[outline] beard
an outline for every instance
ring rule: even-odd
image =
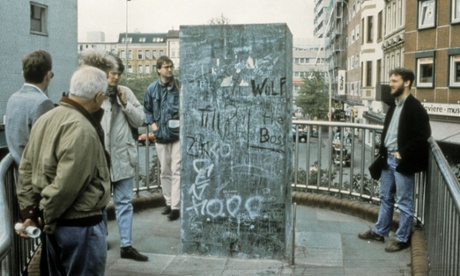
[[[390,94],[395,98],[397,98],[403,94],[404,90],[404,85],[402,85],[398,87],[395,92],[394,92]]]

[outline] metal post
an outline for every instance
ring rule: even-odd
[[[128,81],[128,67],[129,69],[128,62],[128,2],[132,0],[126,0],[126,25],[125,40],[126,50],[125,54],[126,60],[126,64],[125,73],[126,81]]]
[[[294,201],[293,208],[293,220],[292,233],[291,258],[291,265],[294,265],[295,263],[295,237],[296,219],[296,204]]]

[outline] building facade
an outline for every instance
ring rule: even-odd
[[[459,129],[460,117],[460,35],[460,0],[428,0],[424,1],[406,0],[406,9],[404,66],[414,70],[416,78],[413,88],[413,94],[422,102],[429,114],[434,138],[439,141],[456,143],[460,146],[460,133]],[[413,11],[416,6],[416,12]]]
[[[3,5],[0,11],[0,21],[2,26],[0,33],[2,40],[0,47],[2,55],[2,64],[0,71],[2,78],[0,78],[0,123],[2,123],[7,101],[12,94],[21,88],[23,82],[21,58],[30,52],[40,49],[47,50],[53,57],[53,71],[55,75],[46,92],[53,102],[57,103],[63,92],[68,91],[71,76],[78,64],[78,55],[76,51],[72,51],[77,44],[77,0],[37,0],[35,1],[13,1]]]

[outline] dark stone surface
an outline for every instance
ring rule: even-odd
[[[181,26],[180,31],[180,71],[182,84],[181,99],[181,151],[182,157],[181,184],[182,212],[181,229],[182,253],[249,258],[269,258],[280,259],[285,256],[291,231],[291,189],[290,184],[292,139],[291,135],[292,93],[292,36],[286,24]]]

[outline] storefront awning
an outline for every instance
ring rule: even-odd
[[[450,123],[434,121],[430,121],[431,128],[432,132],[432,137],[437,141],[460,144],[460,125],[456,123]]]

